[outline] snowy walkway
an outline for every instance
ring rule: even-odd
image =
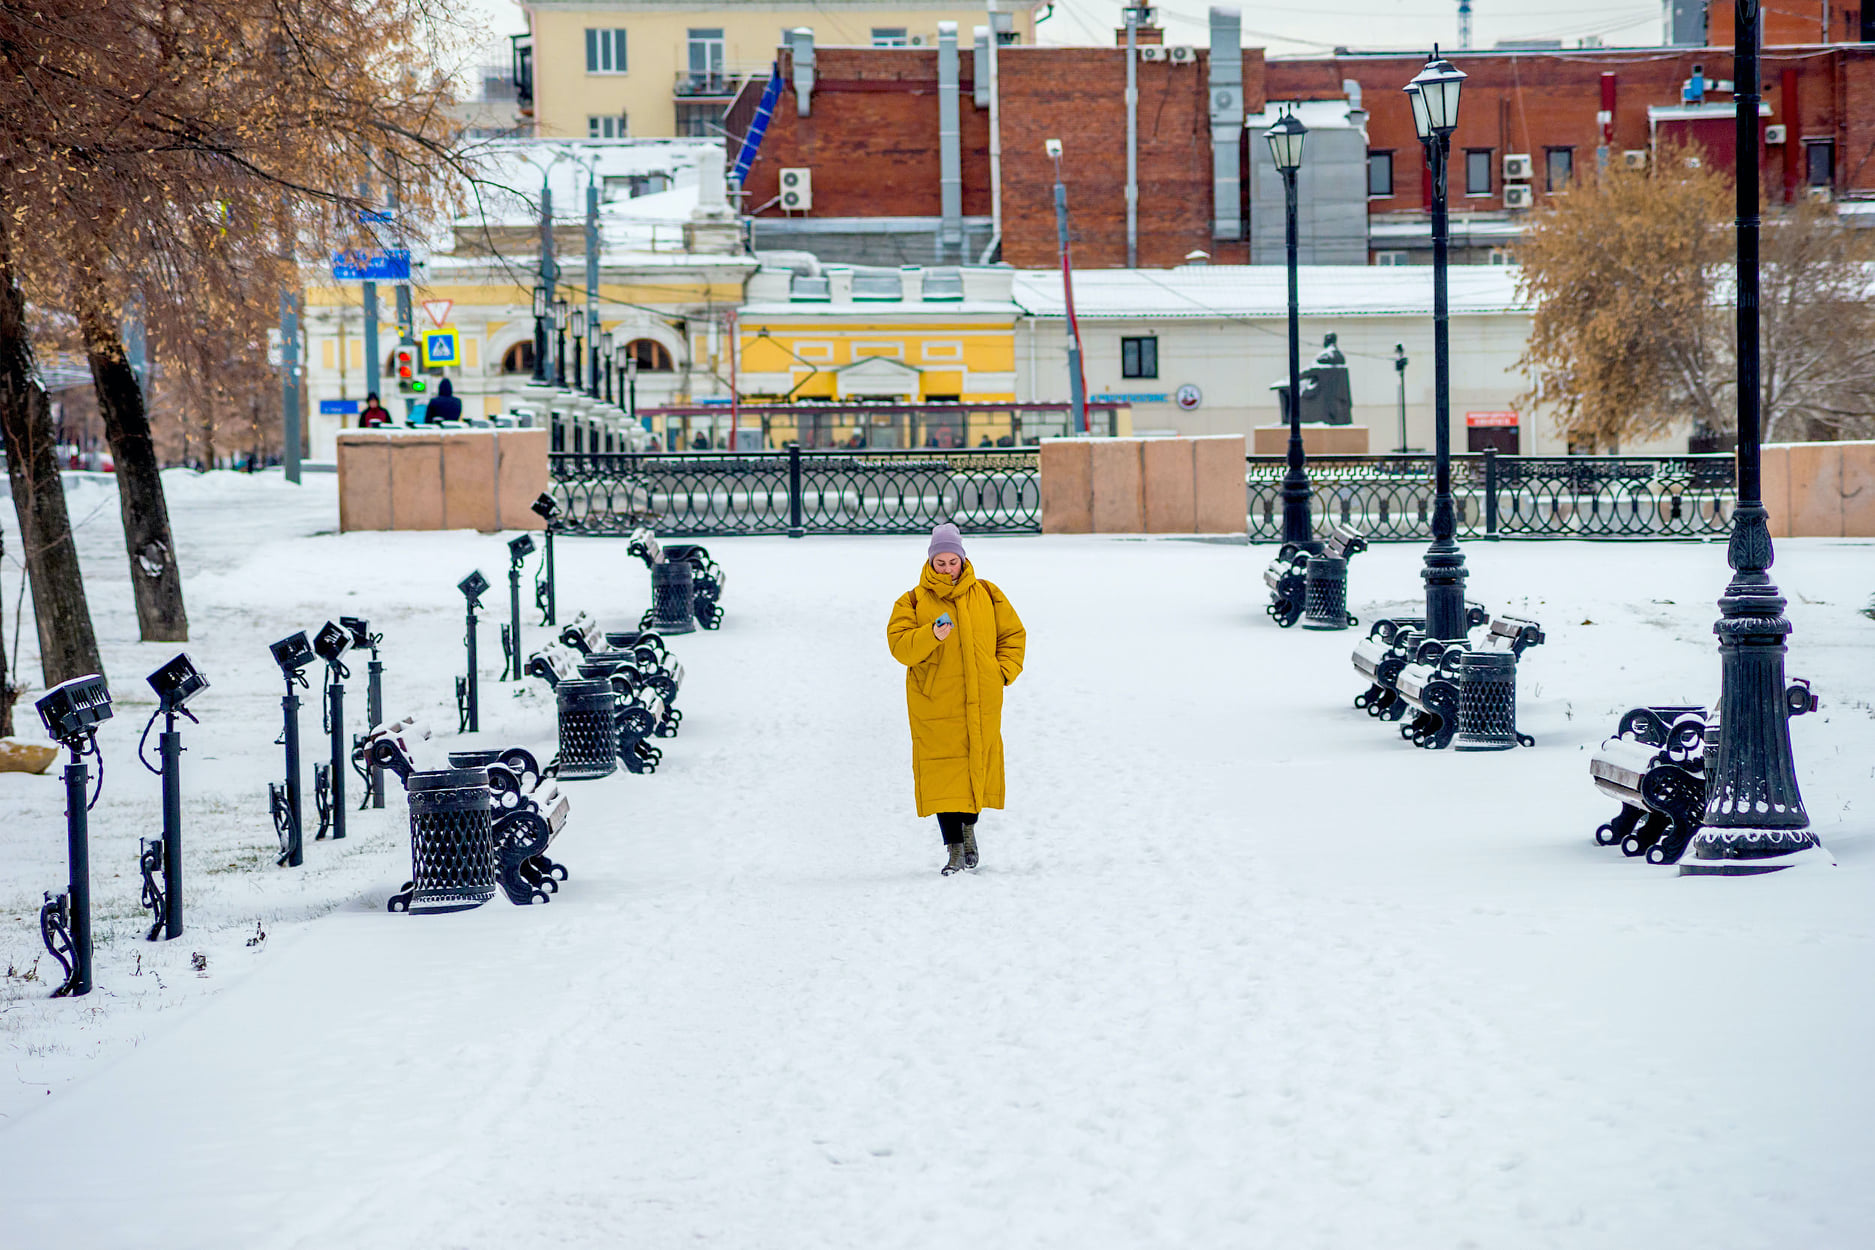
[[[914,577],[923,544],[886,539],[712,542],[730,577],[724,631],[683,639],[685,726],[657,776],[577,784],[559,856],[574,875],[550,906],[421,919],[382,911],[408,869],[399,809],[365,817],[343,849],[312,843],[301,879],[259,863],[204,866],[208,846],[266,848],[261,781],[278,769],[264,641],[358,605],[384,621],[393,690],[420,692],[440,719],[460,645],[454,580],[475,563],[499,581],[499,540],[457,534],[278,538],[199,551],[195,657],[217,682],[191,775],[204,789],[199,944],[224,986],[172,1011],[131,977],[133,957],[181,960],[131,939],[136,914],[120,901],[92,1002],[51,1004],[9,981],[16,1072],[55,1091],[0,1103],[0,1247],[1086,1247],[1861,1247],[1875,1242],[1875,1011],[1869,1000],[1875,895],[1868,621],[1855,614],[1875,580],[1875,547],[1849,543],[1785,543],[1777,570],[1798,627],[1791,672],[1814,678],[1826,710],[1794,724],[1806,799],[1841,868],[1746,882],[1679,879],[1591,845],[1610,808],[1586,781],[1586,751],[1629,704],[1709,699],[1718,675],[1708,630],[1725,570],[1718,546],[1471,545],[1473,599],[1542,619],[1552,639],[1525,664],[1522,719],[1539,748],[1498,756],[1428,755],[1351,709],[1350,636],[1278,632],[1260,613],[1263,552],[1215,543],[1086,539],[977,540],[972,556],[1026,617],[1031,659],[1009,702],[1010,811],[985,817],[983,871],[944,881],[935,830],[912,818],[901,678],[880,636],[889,601]],[[0,956],[33,957],[24,907],[62,864],[56,785],[0,777],[0,809],[28,812],[27,876],[8,867]],[[563,543],[562,603],[622,619],[643,607],[645,575],[616,542]],[[154,784],[126,761],[143,713],[120,708],[107,802],[124,803],[106,858],[153,828]],[[1417,588],[1418,549],[1396,545],[1355,561],[1354,610],[1403,606]],[[550,705],[488,684],[484,724],[541,739]],[[90,1013],[106,1037],[95,1060],[36,1058]],[[162,656],[113,642],[120,692]],[[273,936],[246,949],[256,917]]]

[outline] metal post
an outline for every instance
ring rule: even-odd
[[[583,336],[575,334],[573,338],[573,366],[572,389],[583,394],[586,388],[582,369],[582,365],[585,354]]]
[[[283,449],[284,476],[287,481],[298,484],[301,477],[300,401],[298,376],[298,322],[296,298],[292,291],[283,290],[280,299],[280,326],[282,355]]]
[[[283,740],[286,759],[286,791],[287,817],[289,824],[285,866],[298,867],[303,865],[303,839],[300,748],[298,715],[300,704],[293,686],[293,677],[289,674],[287,692],[282,701],[284,720]]]
[[[1757,875],[1808,862],[1833,863],[1812,830],[1799,790],[1789,734],[1784,659],[1791,624],[1783,615],[1787,603],[1768,574],[1775,556],[1761,491],[1761,394],[1759,320],[1759,42],[1760,0],[1736,0],[1734,81],[1736,86],[1738,500],[1727,560],[1735,572],[1719,604],[1722,616],[1713,629],[1719,640],[1721,679],[1717,756],[1708,766],[1706,819],[1679,871],[1683,875]]]
[[[87,793],[89,787],[88,770],[79,753],[79,747],[70,747],[70,760],[64,772],[67,805],[69,881],[68,892],[70,910],[69,925],[73,954],[73,970],[65,986],[54,996],[80,996],[89,992],[93,985],[93,954],[91,923]]]
[[[330,770],[331,836],[335,841],[346,837],[345,773],[348,767],[346,744],[343,725],[344,699],[344,687],[334,665],[328,665],[326,694],[328,706],[330,745]]]
[[[599,395],[598,376],[598,350],[601,331],[597,302],[600,278],[600,254],[601,238],[599,224],[600,198],[596,162],[589,170],[586,204],[585,233],[586,311],[587,331],[586,359],[590,394],[595,398]]]
[[[797,441],[789,444],[789,520],[788,537],[799,538],[804,537],[803,513],[802,454],[801,445]]]
[[[1084,434],[1090,433],[1080,339],[1072,292],[1072,271],[1069,235],[1067,199],[1061,164],[1061,150],[1058,141],[1050,140],[1049,152],[1054,162],[1056,177],[1054,189],[1058,243],[1064,288],[1064,300],[1068,333],[1068,350],[1071,398],[1077,428]]]
[[[364,356],[366,360],[365,390],[367,395],[380,394],[382,360],[380,354],[379,331],[379,312],[376,282],[365,282],[362,287]]]
[[[479,704],[477,644],[477,628],[478,618],[472,603],[466,611],[466,628],[465,641],[467,657],[465,723],[465,732],[479,732]]]
[[[1456,518],[1450,478],[1448,270],[1449,223],[1447,209],[1449,137],[1434,135],[1427,143],[1433,181],[1432,230],[1434,256],[1435,494],[1431,528],[1433,540],[1425,554],[1422,575],[1426,589],[1427,637],[1453,641],[1467,636],[1464,596],[1468,576],[1464,557],[1456,540]]]
[[[1321,552],[1321,544],[1312,542],[1312,515],[1301,427],[1297,171],[1291,168],[1281,170],[1285,192],[1288,301],[1289,437],[1287,451],[1287,468],[1282,487],[1283,509],[1283,543],[1314,553]]]
[[[1141,10],[1129,6],[1124,12],[1126,39],[1126,76],[1125,97],[1126,119],[1126,176],[1125,187],[1127,268],[1136,268],[1138,264],[1138,115],[1137,58],[1137,33]]]
[[[552,198],[550,186],[544,174],[541,194],[540,233],[537,286],[546,292],[546,299],[550,305],[555,282],[552,227]],[[547,317],[538,314],[534,318],[534,365],[532,384],[545,385],[549,382],[546,366],[548,352],[547,329]]]
[[[511,559],[509,574],[511,608],[509,666],[502,679],[517,681],[522,680],[520,583],[521,579],[521,562]]]
[[[1485,530],[1487,537],[1495,540],[1498,536],[1498,478],[1497,449],[1488,447],[1483,450],[1485,486],[1485,499],[1484,510]]]
[[[1395,451],[1403,455],[1409,452],[1407,430],[1406,393],[1405,375],[1409,359],[1404,352],[1402,344],[1396,344],[1394,362],[1398,384],[1398,410],[1399,444]]]
[[[181,821],[180,770],[181,736],[176,727],[175,712],[165,711],[165,730],[159,736],[159,755],[162,774],[162,832],[164,852],[164,885],[165,895],[164,938],[172,940],[183,932],[181,845]]]
[[[554,552],[554,521],[551,517],[546,520],[544,535],[543,566],[544,585],[537,593],[537,600],[543,607],[543,626],[556,625],[557,608],[556,597]]]
[[[374,647],[372,657],[368,663],[367,708],[368,721],[367,730],[374,729],[382,723],[382,680],[383,666]],[[373,762],[368,768],[371,804],[374,809],[382,809],[384,805],[384,787],[382,766]]]

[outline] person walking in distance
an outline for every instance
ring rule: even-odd
[[[906,693],[912,738],[916,806],[920,817],[936,815],[948,857],[942,875],[978,867],[976,824],[983,809],[1004,807],[1005,787],[1001,718],[1004,691],[1023,670],[1027,634],[1015,610],[999,587],[976,576],[955,525],[945,522],[933,531],[918,586],[897,599],[888,622],[887,639],[892,655],[907,668]]]

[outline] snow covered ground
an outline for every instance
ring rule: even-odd
[[[982,872],[944,880],[934,823],[913,817],[901,676],[881,639],[888,604],[917,574],[921,539],[733,539],[709,544],[729,573],[724,630],[680,639],[686,720],[657,775],[579,783],[556,855],[573,874],[551,905],[425,918],[383,912],[409,870],[402,805],[355,815],[346,843],[308,843],[305,869],[275,869],[264,782],[279,776],[278,681],[265,644],[344,612],[385,631],[388,704],[453,728],[450,678],[461,663],[459,576],[479,566],[496,586],[483,630],[485,739],[549,744],[553,711],[542,690],[495,683],[506,562],[501,538],[468,534],[334,535],[331,479],[170,478],[198,661],[213,682],[185,736],[188,934],[168,945],[142,942],[135,841],[157,830],[157,784],[133,759],[151,697],[141,679],[175,649],[137,643],[109,485],[72,486],[91,592],[118,703],[94,828],[99,990],[55,1003],[33,918],[42,891],[64,880],[62,797],[57,776],[0,778],[0,1247],[691,1246],[1863,1247],[1874,1242],[1875,707],[1868,666],[1875,545],[1784,541],[1775,573],[1793,603],[1792,674],[1813,678],[1825,708],[1792,724],[1807,805],[1840,867],[1747,880],[1683,879],[1592,844],[1611,807],[1587,782],[1587,753],[1634,703],[1710,701],[1719,673],[1709,627],[1727,574],[1719,545],[1472,544],[1472,599],[1542,620],[1551,640],[1525,657],[1520,696],[1536,749],[1487,756],[1419,752],[1352,707],[1351,635],[1278,631],[1261,613],[1264,551],[1224,543],[1104,538],[975,539],[972,556],[1025,616],[1031,655],[1007,711],[1010,809],[984,818]],[[561,605],[622,623],[647,603],[647,576],[616,541],[562,542]],[[1396,544],[1355,559],[1351,601],[1363,619],[1412,604],[1420,548]],[[324,746],[308,695],[307,770]]]

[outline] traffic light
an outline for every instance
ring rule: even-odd
[[[418,348],[414,345],[399,345],[394,351],[393,370],[400,393],[424,393],[427,389],[427,379],[420,370],[418,359]]]

